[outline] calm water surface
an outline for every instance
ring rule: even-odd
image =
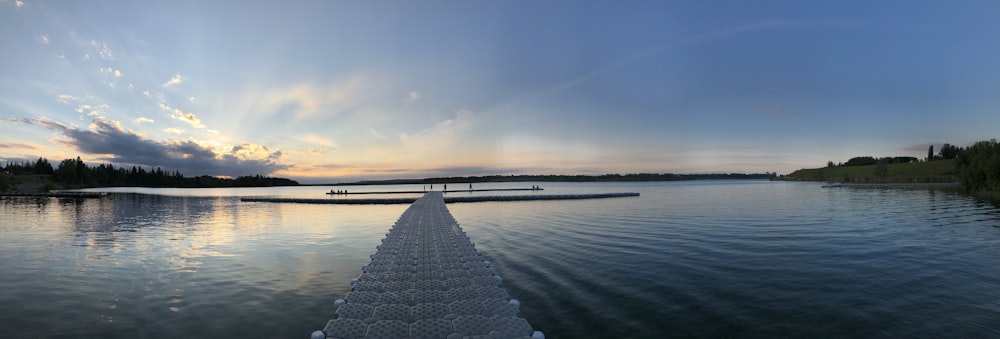
[[[452,204],[448,207],[504,280],[504,288],[522,303],[522,316],[550,338],[767,337],[1000,337],[1000,209],[965,196],[936,190],[820,189],[817,184],[756,181],[700,181],[667,183],[540,183],[547,191],[518,194],[545,194],[634,191],[642,197],[599,200]],[[213,337],[306,338],[333,316],[333,300],[349,292],[349,283],[406,205],[362,206],[242,203],[239,196],[323,197],[329,186],[256,189],[123,189],[102,200],[0,198],[0,324],[0,338],[75,337],[139,338]],[[422,189],[418,186],[346,187],[351,192]],[[538,183],[476,184],[476,188],[525,187]]]

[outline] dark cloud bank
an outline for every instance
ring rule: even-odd
[[[93,121],[92,130],[82,129],[46,119],[18,119],[17,122],[40,126],[60,132],[67,138],[61,141],[83,153],[94,154],[110,154],[100,159],[122,166],[133,165],[148,167],[160,167],[168,171],[178,170],[187,176],[209,175],[216,176],[268,175],[276,171],[291,167],[275,162],[281,155],[280,150],[269,153],[265,159],[240,159],[235,155],[243,146],[237,144],[229,154],[218,155],[209,148],[188,140],[161,142],[148,139],[132,132],[124,130],[115,122],[100,118]]]

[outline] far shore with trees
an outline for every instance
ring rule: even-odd
[[[54,190],[99,187],[158,187],[191,188],[246,187],[297,186],[298,182],[288,179],[255,175],[230,178],[207,176],[186,177],[178,171],[167,172],[158,167],[147,169],[136,166],[129,168],[105,164],[90,167],[79,158],[62,160],[55,168],[46,158],[40,157],[35,161],[11,162],[0,168],[0,192],[8,192],[12,191],[25,193],[42,192]]]
[[[845,183],[951,183],[960,184],[965,191],[972,193],[1000,196],[1000,144],[995,138],[987,141],[980,141],[966,147],[944,144],[936,154],[933,145],[929,146],[927,157],[921,160],[914,157],[887,157],[879,158],[864,156],[852,158],[843,163],[828,162],[826,167],[798,170],[788,175],[779,177],[775,180],[840,182]]]

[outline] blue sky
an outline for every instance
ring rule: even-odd
[[[648,2],[464,1],[139,1],[0,1],[0,161],[46,157],[54,161],[79,156],[86,162],[177,169],[188,175],[234,176],[258,173],[315,182],[456,175],[753,172],[787,172],[859,156],[925,156],[928,144],[964,144],[997,137],[1000,115],[1000,3],[991,1],[652,1]]]

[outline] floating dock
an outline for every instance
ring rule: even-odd
[[[384,191],[362,192],[327,192],[324,194],[333,195],[361,195],[380,194],[384,195],[397,194],[423,194],[429,192],[428,190],[422,190],[420,191]],[[440,191],[446,193],[480,192],[507,191],[541,191],[545,189],[538,187],[540,188],[516,188],[494,189],[478,189],[464,190],[460,189],[456,190],[446,190]]]
[[[67,198],[100,198],[109,195],[105,192],[35,192],[31,193],[0,193],[0,197],[44,197]]]
[[[525,338],[544,339],[542,332],[534,331],[526,319],[519,317],[519,302],[499,287],[502,281],[490,268],[490,264],[477,250],[450,213],[440,192],[430,192],[412,204],[389,231],[359,278],[351,280],[352,291],[337,301],[336,317],[328,322],[322,331],[313,332],[312,339],[327,338],[438,338],[442,339],[461,338]]]
[[[444,197],[443,202],[448,203],[473,202],[510,201],[558,200],[600,199],[605,198],[636,197],[640,195],[639,193],[630,193],[606,193],[584,194],[540,195],[521,195],[499,196],[472,196]],[[267,198],[245,197],[240,200],[246,202],[273,202],[296,203],[329,204],[407,204],[414,203],[419,198],[382,198],[360,199],[339,199],[331,198],[323,199],[301,198]],[[437,194],[441,196],[441,192],[429,192]]]

